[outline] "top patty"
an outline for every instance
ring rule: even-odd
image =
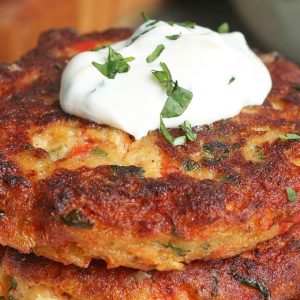
[[[0,211],[0,243],[16,248],[23,252],[34,252],[65,264],[73,263],[79,266],[87,266],[91,258],[103,258],[109,267],[128,266],[145,270],[155,268],[159,270],[181,269],[182,263],[194,260],[230,257],[248,249],[285,231],[300,220],[300,140],[278,138],[279,134],[300,133],[300,69],[295,65],[281,58],[270,56],[265,57],[273,80],[273,89],[263,106],[247,107],[235,118],[217,122],[209,126],[196,127],[197,140],[175,148],[167,142],[159,131],[150,132],[147,137],[137,141],[124,132],[67,115],[59,108],[58,97],[61,69],[75,53],[126,38],[130,35],[130,30],[115,30],[78,37],[73,31],[49,31],[41,37],[37,47],[14,64],[0,66]],[[289,202],[286,191],[287,186],[299,193],[295,201]],[[171,129],[173,135],[181,134],[180,129]]]

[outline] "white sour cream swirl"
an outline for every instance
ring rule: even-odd
[[[148,131],[160,128],[160,114],[167,98],[165,89],[152,74],[152,70],[161,70],[160,62],[164,62],[170,70],[173,80],[177,80],[179,85],[193,93],[193,98],[189,106],[181,116],[163,120],[167,127],[178,127],[187,119],[193,126],[207,124],[237,115],[243,107],[250,105],[261,105],[270,91],[272,84],[269,72],[263,63],[249,48],[243,34],[237,32],[220,34],[207,28],[197,26],[193,29],[186,28],[176,24],[172,25],[162,21],[157,22],[149,32],[139,35],[150,28],[149,24],[154,21],[148,21],[139,27],[129,39],[117,43],[111,46],[124,57],[135,57],[133,61],[129,62],[130,70],[126,73],[117,74],[114,79],[109,79],[103,75],[92,65],[93,61],[102,64],[107,61],[108,53],[107,48],[96,51],[82,52],[71,59],[64,71],[62,77],[60,96],[60,103],[63,110],[70,114],[120,129],[132,135],[137,139],[147,135]],[[146,59],[160,43],[166,47],[159,57],[152,63],[147,63]],[[165,37],[180,34],[178,40],[171,40]],[[140,36],[131,44],[131,39]]]

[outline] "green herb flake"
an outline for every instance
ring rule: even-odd
[[[92,63],[93,66],[101,73],[105,76],[110,79],[114,79],[117,73],[125,73],[129,71],[131,65],[127,64],[135,59],[132,57],[123,58],[123,57],[120,53],[116,52],[113,48],[109,46],[109,50],[108,59],[104,64],[100,64],[94,61]]]
[[[169,248],[178,255],[181,256],[186,256],[190,251],[191,253],[191,250],[187,250],[180,248],[174,246],[170,240],[168,243],[169,244],[164,244],[162,245],[166,248]]]
[[[160,55],[163,51],[164,51],[165,47],[163,44],[159,44],[152,53],[149,56],[148,55],[146,59],[147,63],[151,63],[155,61]]]
[[[284,134],[286,135],[282,134],[278,135],[278,138],[282,140],[300,140],[300,135],[296,134],[287,133],[289,134]]]
[[[255,150],[257,157],[260,162],[262,162],[266,159],[265,158],[262,148],[258,146],[255,146]]]
[[[289,202],[294,202],[297,198],[297,194],[295,190],[289,187],[285,189],[287,190],[286,191],[288,198]]]
[[[150,22],[146,25],[146,27],[150,27],[155,25],[160,21],[158,20],[154,20]]]
[[[180,87],[176,84],[171,93],[167,99],[162,111],[161,114],[163,118],[171,118],[180,116],[187,108],[191,101],[193,96],[192,92]]]
[[[212,154],[213,152],[212,146],[211,148],[208,144],[204,144],[202,148],[203,148],[203,151],[209,154]]]
[[[188,121],[184,121],[183,125],[180,126],[185,133],[188,140],[193,141],[195,141],[197,136],[196,134],[192,132],[192,130],[191,123]]]
[[[100,50],[108,47],[108,45],[101,45],[103,46],[99,46],[95,48],[90,50],[91,51],[99,51]]]
[[[132,44],[143,35],[147,33],[156,27],[154,27],[154,26],[146,30],[140,34],[132,38],[128,45],[127,46],[131,45]]]
[[[166,36],[167,39],[172,40],[173,40],[173,41],[178,39],[181,35],[182,34],[174,34],[176,35],[172,35]]]
[[[235,81],[236,78],[233,76],[229,79],[228,84],[228,85]]]
[[[15,298],[13,296],[9,295],[8,298],[8,300],[15,300]]]
[[[140,178],[144,178],[145,172],[145,170],[139,167],[135,166],[125,166],[111,165],[111,169],[114,174],[124,176],[137,176]]]
[[[199,163],[193,160],[189,159],[184,159],[182,163],[182,166],[184,170],[189,172],[195,170],[199,170],[201,167]]]
[[[56,63],[55,64],[55,68],[60,71],[61,69],[62,71],[62,64],[58,62]]]
[[[63,217],[62,216],[62,220],[66,225],[75,227],[80,228],[89,228],[93,227],[94,223],[91,221],[85,218],[85,217],[81,211],[77,209],[73,209],[67,216]]]
[[[239,274],[235,272],[232,275],[236,281],[237,280],[240,283],[253,288],[257,290],[263,295],[265,299],[271,299],[271,294],[267,287],[266,287],[264,283],[256,281],[255,279],[249,278],[245,276]]]
[[[194,22],[189,21],[181,22],[167,21],[168,24],[172,26],[175,25],[176,25],[186,28],[190,29],[194,29],[196,25],[196,23]]]
[[[96,146],[97,147],[94,147],[91,151],[92,154],[103,157],[105,157],[109,154],[107,152]]]
[[[180,146],[185,144],[186,142],[186,136],[181,136],[174,138],[170,133],[166,127],[163,121],[162,117],[161,115],[160,122],[160,130],[166,139],[174,146]]]
[[[141,14],[142,17],[145,22],[149,21],[150,19],[149,15],[146,13],[142,11]]]
[[[162,71],[152,71],[152,74],[157,78],[159,82],[163,84],[163,85],[166,89],[166,92],[168,96],[170,95],[173,89],[173,84],[172,77],[168,68],[166,64],[162,62],[160,64]]]
[[[218,28],[218,31],[220,34],[229,33],[230,30],[229,25],[227,22],[222,23]]]
[[[174,146],[182,145],[186,143],[187,138],[190,140],[195,140],[195,136],[192,132],[188,125],[190,123],[186,123],[183,125],[183,129],[187,135],[177,137],[175,138],[170,134],[163,121],[163,118],[171,118],[180,116],[187,108],[191,101],[193,96],[192,92],[185,89],[179,86],[178,87],[178,83],[173,81],[170,71],[165,63],[161,62],[160,64],[163,71],[152,71],[153,74],[158,80],[166,89],[166,93],[168,97],[162,110],[160,117],[160,130],[167,140]]]

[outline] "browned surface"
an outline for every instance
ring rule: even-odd
[[[111,268],[123,265],[147,270],[153,268],[162,270],[181,269],[183,261],[188,262],[198,258],[208,259],[228,257],[253,248],[257,243],[271,238],[285,231],[300,220],[300,142],[295,140],[284,141],[277,138],[280,133],[300,133],[300,71],[298,67],[280,58],[272,60],[269,66],[273,79],[273,91],[263,106],[247,108],[237,117],[194,129],[198,132],[197,141],[174,149],[157,130],[138,142],[120,131],[68,116],[62,112],[57,101],[59,88],[60,72],[54,65],[59,62],[64,65],[70,56],[77,52],[126,37],[130,31],[120,30],[80,37],[69,31],[52,31],[42,36],[38,47],[15,64],[0,66],[0,135],[1,139],[0,158],[0,209],[5,213],[0,219],[0,242],[24,252],[34,252],[66,264],[74,263],[80,266],[87,266],[91,258],[103,258]],[[74,211],[78,211],[86,228],[70,227],[70,213],[74,215]],[[291,187],[299,193],[296,201],[289,202],[286,193],[286,187]],[[91,150],[96,145],[108,153],[107,157],[96,157]],[[187,165],[196,167],[189,172],[183,167]],[[117,165],[128,167],[111,167]]]
[[[83,269],[73,266],[65,266],[43,258],[38,258],[33,255],[23,255],[14,250],[9,249],[5,256],[3,264],[4,270],[18,281],[18,288],[10,293],[19,300],[28,299],[35,300],[38,294],[45,295],[47,290],[54,299],[73,299],[90,300],[113,299],[131,300],[136,299],[216,299],[252,300],[257,299],[300,299],[300,226],[296,225],[288,232],[267,242],[262,243],[255,249],[233,258],[216,262],[200,262],[196,261],[189,264],[184,271],[171,271],[165,272],[151,271],[145,272],[124,268],[109,270],[105,268],[105,264],[100,262],[93,262],[88,269]]]

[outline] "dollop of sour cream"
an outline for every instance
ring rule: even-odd
[[[208,124],[237,115],[243,107],[250,105],[261,105],[270,91],[272,84],[269,72],[263,63],[249,48],[243,34],[237,32],[220,34],[207,28],[197,26],[189,28],[176,24],[172,24],[162,21],[154,22],[150,20],[141,25],[129,39],[110,46],[124,57],[134,57],[134,61],[128,62],[130,68],[128,72],[116,74],[115,79],[110,79],[103,75],[91,62],[103,64],[108,60],[108,48],[104,48],[97,51],[82,52],[71,59],[64,71],[62,77],[60,96],[60,103],[63,110],[67,113],[120,129],[132,135],[137,139],[146,135],[150,131],[160,128],[160,114],[167,100],[166,89],[152,74],[153,70],[161,70],[161,61],[167,65],[174,81],[178,81],[178,85],[192,92],[193,97],[188,107],[182,115],[164,120],[165,125],[170,128],[178,127],[187,119],[192,126]],[[158,45],[164,45],[164,49],[158,57],[149,64],[146,59]],[[170,39],[166,37],[175,35],[178,39]]]

